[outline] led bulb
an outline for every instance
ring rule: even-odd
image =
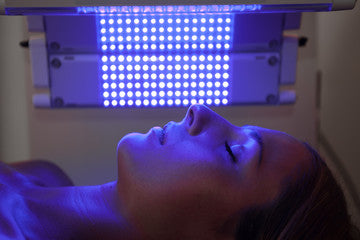
[[[123,74],[119,74],[119,78],[120,80],[124,80],[125,79],[125,75]]]
[[[108,70],[108,66],[104,65],[103,65],[102,69],[103,71],[107,71]]]

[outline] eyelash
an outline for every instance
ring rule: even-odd
[[[226,152],[227,151],[231,157],[233,162],[236,163],[237,163],[237,160],[230,147],[227,141],[225,143]]]

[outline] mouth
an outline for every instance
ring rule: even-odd
[[[168,124],[166,124],[162,129],[161,133],[160,134],[159,141],[160,139],[160,144],[163,145],[164,145],[166,138],[166,131]]]

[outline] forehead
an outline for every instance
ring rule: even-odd
[[[264,128],[255,126],[244,126],[245,129],[251,129],[257,131],[261,136],[264,141],[268,146],[277,147],[283,146],[285,148],[290,148],[293,150],[295,150],[307,152],[307,150],[303,143],[299,140],[292,136],[284,132]]]
[[[257,131],[261,137],[263,141],[263,153],[264,159],[263,163],[271,169],[276,169],[281,172],[293,172],[300,173],[305,170],[310,168],[311,164],[311,155],[309,151],[302,142],[295,138],[283,132],[263,128],[259,127],[248,126]]]

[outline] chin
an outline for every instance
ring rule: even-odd
[[[137,144],[135,144],[139,141],[140,133],[130,133],[126,135],[118,142],[117,148],[118,160],[120,159],[118,158],[123,158],[129,155],[129,151],[135,147],[136,147]]]
[[[134,137],[136,140],[136,135],[135,133],[131,133],[126,135],[118,142],[117,149],[117,156],[118,184],[119,190],[121,193],[121,195],[125,196],[131,181],[132,159],[132,150],[134,146]]]
[[[133,147],[137,145],[141,142],[144,137],[144,134],[138,133],[130,133],[126,135],[125,135],[118,143],[117,149],[119,153],[119,150],[124,149],[131,147]]]
[[[117,157],[119,169],[119,171],[121,167],[124,171],[126,171],[130,170],[133,166],[134,157],[136,158],[137,155],[144,150],[147,145],[147,139],[145,134],[137,133],[131,133],[126,135],[118,142],[117,151]]]

